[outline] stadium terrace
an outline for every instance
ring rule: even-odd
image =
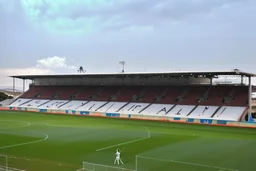
[[[183,72],[179,71],[171,72],[145,73],[91,73],[73,74],[51,75],[25,75],[11,76],[14,81],[13,86],[15,90],[15,79],[23,79],[23,84],[25,80],[32,80],[29,90],[9,105],[11,107],[25,109],[30,108],[47,111],[54,110],[58,110],[64,113],[83,114],[97,114],[95,115],[135,118],[139,117],[153,119],[160,117],[167,119],[176,120],[185,119],[189,120],[198,119],[206,119],[199,122],[228,121],[239,121],[252,120],[251,111],[252,101],[251,96],[252,92],[251,77],[255,77],[256,74],[241,71],[236,69],[230,71],[200,72]],[[241,83],[223,82],[212,81],[222,76],[232,76],[240,79]],[[249,85],[244,83],[244,78],[248,78]]]

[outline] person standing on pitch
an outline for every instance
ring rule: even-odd
[[[121,161],[120,154],[121,154],[119,149],[118,148],[116,154],[115,152],[116,157],[114,163],[115,165],[117,161],[118,166],[120,161],[123,165],[122,159]]]

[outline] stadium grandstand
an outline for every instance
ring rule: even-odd
[[[150,118],[155,116],[169,118],[173,118],[178,121],[181,118],[206,119],[232,121],[253,121],[252,114],[252,99],[251,95],[256,88],[251,85],[251,78],[256,76],[256,74],[245,72],[236,69],[231,71],[203,72],[170,72],[148,73],[107,73],[101,74],[93,73],[88,73],[53,75],[21,75],[11,76],[14,81],[13,87],[15,88],[15,79],[23,79],[23,89],[24,93],[7,106],[16,109],[18,108],[23,110],[32,109],[37,109],[41,111],[53,110],[55,111],[59,110],[63,111],[67,114],[87,114],[90,112],[94,112],[110,116],[118,117],[123,114],[131,118],[134,116],[144,116]],[[233,76],[240,79],[240,83],[213,81],[221,76]],[[32,80],[29,89],[25,93],[25,80]],[[244,82],[248,77],[248,83]]]

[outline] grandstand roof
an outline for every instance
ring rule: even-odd
[[[237,69],[233,69],[235,70],[227,71],[211,71],[213,72],[207,71],[181,71],[161,72],[141,72],[121,73],[86,73],[66,74],[59,74],[39,75],[16,75],[10,76],[10,77],[22,79],[27,79],[32,80],[38,78],[68,78],[72,77],[75,78],[102,77],[110,77],[108,76],[115,77],[135,77],[133,76],[140,77],[160,76],[179,77],[193,76],[196,77],[212,77],[224,75],[241,75],[249,77],[256,77],[256,74],[241,71]]]

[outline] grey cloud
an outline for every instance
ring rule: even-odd
[[[157,26],[163,22],[169,22],[186,21],[195,15],[196,16],[198,14],[205,15],[211,12],[212,10],[223,7],[225,5],[237,3],[241,3],[245,4],[254,0],[135,0],[125,1],[119,0],[114,5],[101,8],[89,8],[84,5],[80,5],[70,4],[70,10],[64,10],[57,14],[53,14],[49,17],[54,18],[60,17],[56,15],[58,15],[76,20],[82,18],[98,17],[101,21],[102,27],[105,27],[113,29],[119,29],[132,26],[134,25],[139,26]],[[45,15],[48,7],[47,3],[43,3],[45,4],[39,7],[41,12],[40,16],[44,19],[43,15]]]
[[[231,5],[237,3],[245,4],[249,2],[253,2],[253,0],[157,0],[134,0],[124,3],[120,3],[110,8],[103,9],[87,10],[82,7],[79,7],[80,9],[71,14],[72,18],[84,17],[93,16],[98,16],[104,21],[111,21],[111,28],[117,28],[128,27],[133,25],[142,26],[157,26],[163,22],[169,22],[186,21],[195,15],[201,14],[202,15],[206,15],[216,9],[221,8],[226,5]]]
[[[8,58],[4,65],[9,66],[29,65],[41,56],[51,56],[56,54],[62,56],[75,57],[78,63],[85,63],[91,66],[94,64],[99,68],[112,65],[122,57],[130,65],[131,61],[136,61],[134,65],[141,62],[137,68],[143,67],[145,61],[148,68],[154,68],[156,64],[160,67],[165,64],[167,69],[171,67],[187,68],[194,63],[196,67],[202,65],[208,67],[209,62],[212,65],[232,68],[225,65],[232,63],[232,67],[249,66],[248,61],[255,63],[255,37],[254,31],[256,27],[253,21],[256,12],[255,7],[256,0],[156,0],[134,0],[126,1],[118,0],[117,4],[108,7],[89,9],[82,5],[76,6],[70,1],[70,8],[61,10],[60,13],[47,13],[49,6],[46,4],[36,7],[41,9],[42,21],[45,14],[52,19],[60,17],[65,18],[72,18],[75,20],[88,17],[99,16],[103,22],[94,25],[106,25],[105,32],[100,31],[96,34],[90,35],[79,34],[79,38],[62,37],[54,36],[40,30],[34,31],[26,25],[28,23],[19,19],[17,16],[22,16],[22,12],[16,11],[16,17],[10,17],[10,15],[3,15],[2,18],[8,18],[8,30],[0,27],[0,36],[5,36],[9,43],[1,42],[4,48],[0,49],[0,53],[5,54]],[[136,30],[128,33],[120,32],[116,34],[112,34],[106,31],[114,31],[126,28],[132,26],[143,27],[154,26],[155,30],[149,34],[140,32]],[[81,27],[81,25],[70,25],[66,24],[70,27]],[[97,64],[99,60],[104,61],[102,66]],[[108,56],[110,60],[104,60],[104,56]],[[187,60],[190,62],[187,65],[182,62]],[[169,22],[174,22],[173,26],[168,25]],[[25,63],[21,56],[27,59]],[[33,38],[34,34],[38,35]],[[221,65],[219,61],[223,61]],[[14,63],[11,61],[18,61]]]

